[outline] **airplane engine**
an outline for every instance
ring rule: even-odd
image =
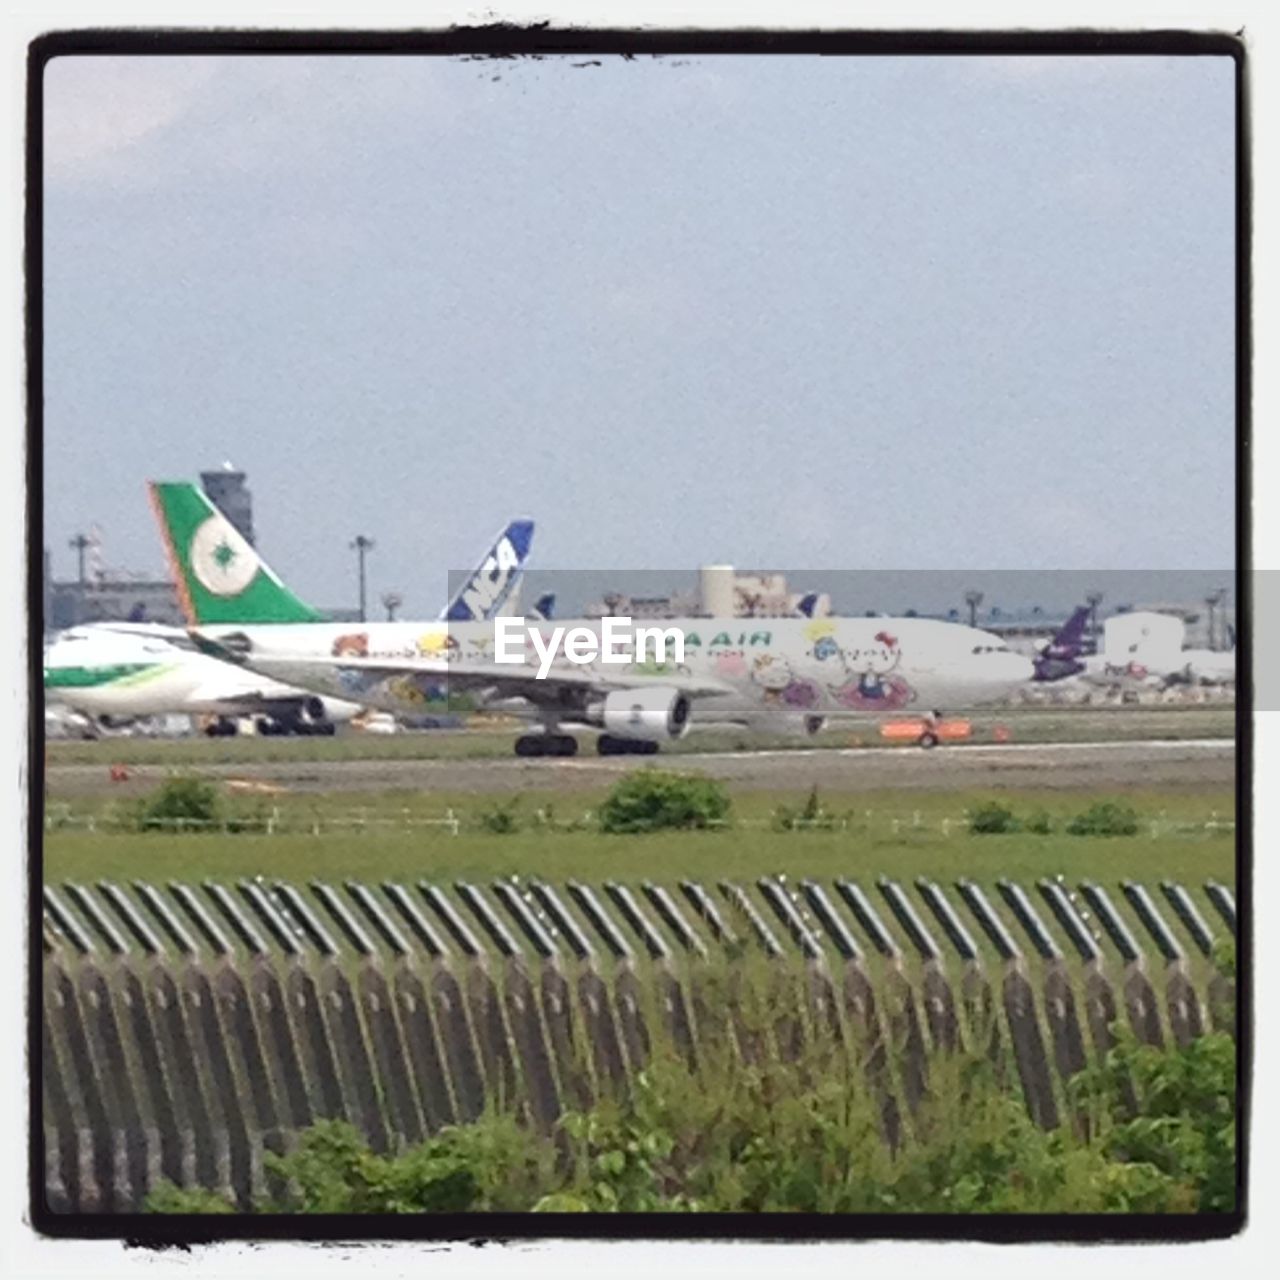
[[[588,709],[586,720],[604,728],[607,734],[622,738],[652,742],[682,737],[688,731],[690,720],[690,705],[688,697],[678,690],[660,687],[614,691]]]
[[[320,703],[320,717],[333,724],[345,724],[361,711],[360,705],[334,698],[325,697],[312,700]]]

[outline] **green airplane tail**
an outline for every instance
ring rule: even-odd
[[[188,483],[149,482],[149,490],[177,590],[188,625],[286,623],[323,621],[322,615],[292,594],[240,533],[196,485]]]

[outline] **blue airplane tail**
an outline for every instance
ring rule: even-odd
[[[455,593],[442,615],[443,619],[450,622],[484,621],[497,615],[519,581],[533,540],[534,524],[531,520],[518,520],[510,523],[499,536],[486,557]]]
[[[553,617],[556,598],[555,593],[549,592],[539,596],[535,602],[532,612],[537,616],[546,621],[550,621]]]

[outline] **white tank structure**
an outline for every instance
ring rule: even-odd
[[[1156,670],[1170,670],[1176,668],[1183,646],[1186,627],[1182,619],[1171,615],[1152,612],[1134,612],[1113,616],[1104,622],[1104,651],[1106,662],[1113,667],[1122,667],[1134,663]]]
[[[706,616],[719,617],[732,617],[736,615],[735,600],[735,571],[731,565],[707,565],[700,569],[699,588],[701,612]]]

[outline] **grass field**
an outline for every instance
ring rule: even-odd
[[[1122,800],[1140,816],[1140,834],[1127,837],[1079,837],[1061,832],[1066,820],[1108,795],[1028,790],[1004,801],[1022,816],[1045,811],[1054,829],[1052,834],[974,835],[966,830],[965,813],[991,799],[990,792],[871,792],[827,801],[842,829],[785,831],[771,829],[778,805],[799,806],[806,795],[771,791],[733,792],[732,826],[719,830],[608,837],[594,829],[593,814],[605,792],[596,790],[557,794],[550,806],[545,799],[517,798],[515,832],[499,835],[484,829],[484,819],[496,806],[473,794],[374,792],[233,801],[228,811],[245,816],[275,811],[277,834],[179,834],[53,829],[43,838],[46,880],[225,879],[256,875],[291,880],[488,878],[515,875],[548,879],[749,879],[763,874],[950,879],[963,876],[987,883],[1005,875],[1025,880],[1054,875],[1115,883],[1122,879],[1234,882],[1235,842],[1230,830],[1209,825],[1233,817],[1234,797],[1225,787],[1221,792],[1126,791]],[[99,825],[110,825],[113,801],[69,809],[76,821],[94,815]],[[458,835],[443,827],[408,827],[414,820],[450,814],[459,820]]]
[[[347,731],[333,738],[276,738],[248,736],[213,739],[200,737],[176,740],[112,737],[90,742],[50,740],[46,749],[48,764],[168,764],[173,766],[265,762],[490,758],[511,756],[516,725],[383,736]],[[1230,703],[1199,706],[1017,707],[996,709],[973,716],[973,741],[991,742],[998,727],[1007,731],[1013,741],[1024,743],[1230,737],[1235,731],[1235,709]],[[744,730],[709,730],[693,732],[679,742],[664,745],[664,755],[732,750],[867,746],[885,746],[875,721],[825,730],[814,737],[752,734]],[[583,734],[583,751],[594,751],[593,735]]]

